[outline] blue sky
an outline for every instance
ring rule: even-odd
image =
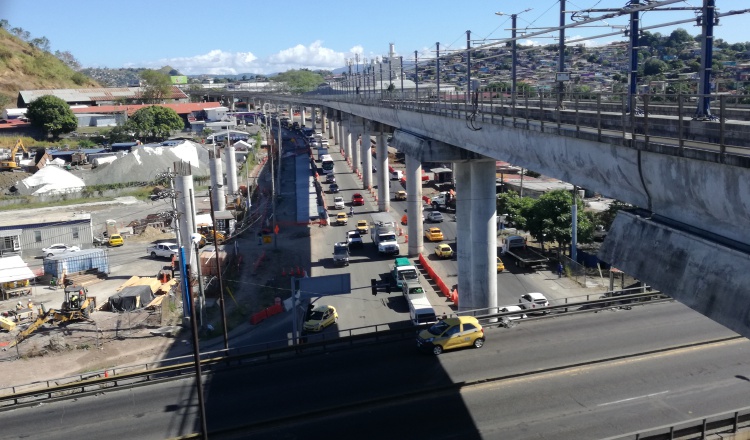
[[[395,43],[396,53],[413,60],[414,50],[420,51],[420,60],[434,55],[435,43],[440,42],[441,50],[466,48],[466,30],[472,30],[472,40],[510,37],[510,16],[496,16],[495,12],[518,13],[529,7],[533,9],[518,16],[518,28],[556,26],[559,20],[559,4],[557,0],[536,0],[523,2],[476,0],[401,0],[329,2],[320,0],[254,1],[241,0],[199,1],[129,0],[125,1],[99,0],[0,0],[0,17],[31,33],[32,38],[45,36],[50,40],[52,50],[70,51],[86,67],[142,67],[157,68],[168,64],[186,74],[274,73],[295,68],[331,69],[342,67],[357,54],[362,58],[372,59],[386,54],[390,43]],[[723,18],[714,35],[730,42],[750,42],[750,13]],[[648,12],[643,15],[642,27],[695,17],[692,11],[675,12]],[[567,10],[622,7],[627,0],[567,0]],[[565,32],[568,38],[608,33],[614,31],[611,27],[570,29]],[[720,12],[750,8],[749,0],[715,0]],[[613,36],[591,41],[587,44],[599,45],[623,39]],[[686,0],[669,6],[701,6],[702,0]],[[628,20],[624,17],[607,20],[607,25],[624,25]],[[536,37],[532,42],[538,44],[555,44],[555,39]],[[691,23],[680,25],[693,35],[701,31]],[[668,34],[674,27],[650,30]]]

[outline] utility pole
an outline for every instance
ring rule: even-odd
[[[414,51],[415,61],[415,99],[418,105],[419,94],[418,85],[418,51],[416,50]]]
[[[216,265],[218,281],[220,293],[220,308],[222,316],[222,322],[225,354],[228,355],[229,346],[228,343],[228,331],[227,327],[225,303],[222,270],[220,262],[217,235],[217,226],[211,188],[209,188],[209,195],[211,210],[214,246],[216,258]]]
[[[436,41],[436,72],[437,94],[437,103],[439,106],[440,102],[440,43]]]
[[[634,99],[637,94],[637,80],[638,58],[638,38],[640,30],[639,29],[639,11],[635,11],[630,14],[629,44],[630,48],[630,66],[628,90],[627,101],[627,106],[626,106],[628,113],[636,112]],[[631,6],[636,7],[640,5],[640,0],[631,0]]]
[[[698,94],[696,114],[693,119],[709,120],[714,118],[711,113],[710,104],[710,96],[708,96],[711,92],[710,83],[712,71],[713,45],[713,26],[717,24],[715,0],[703,0],[702,15],[698,17],[698,25],[702,26],[701,53],[701,58],[700,81],[698,85]]]
[[[471,103],[471,52],[470,54],[471,43],[470,39],[471,31],[467,29],[466,33],[467,39],[466,38],[467,61],[467,82],[466,103],[467,105]]]
[[[400,68],[401,86],[401,92],[402,98],[403,100],[404,88],[404,83],[403,60],[403,56],[400,56]]]
[[[516,76],[517,68],[517,43],[516,39],[517,21],[517,14],[511,14],[512,22],[512,41],[511,45],[512,53],[511,80],[511,106],[515,106],[516,101],[517,85],[517,74]]]
[[[558,73],[561,74],[565,72],[565,6],[566,0],[560,0],[559,28],[559,36],[558,49],[559,53],[558,62]],[[564,82],[558,78],[558,102],[557,106],[558,110],[563,110]]]

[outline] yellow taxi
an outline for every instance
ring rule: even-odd
[[[438,258],[451,258],[453,255],[453,251],[451,247],[447,244],[440,244],[435,248],[435,253]]]
[[[438,228],[437,227],[433,227],[425,230],[424,237],[429,241],[441,241],[444,239],[442,231]]]
[[[321,305],[316,307],[311,311],[304,324],[304,330],[317,332],[334,323],[338,320],[338,315],[336,310],[333,306],[327,305]]]
[[[120,246],[124,245],[124,241],[121,235],[119,234],[113,234],[109,236],[108,242],[109,246],[114,247]]]
[[[367,220],[358,220],[356,226],[356,230],[361,234],[367,234],[369,231],[369,225]]]
[[[403,200],[403,201],[407,200],[407,195],[406,191],[400,190],[395,193],[394,198],[396,201],[400,201]]]
[[[441,354],[445,350],[472,346],[476,348],[481,348],[484,344],[485,338],[482,326],[475,317],[467,316],[462,316],[443,319],[427,329],[420,332],[417,338],[417,347],[421,350],[437,355]]]
[[[348,223],[348,214],[344,213],[338,213],[336,217],[336,224],[339,225],[347,225]]]
[[[497,258],[497,272],[501,272],[505,270],[505,268],[504,264],[500,258],[499,257],[495,257]]]

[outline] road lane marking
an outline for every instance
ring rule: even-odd
[[[633,397],[605,403],[600,404],[596,405],[599,407],[623,403],[640,399],[645,399],[669,393],[668,389],[667,391],[664,391],[656,393],[649,394],[642,396]]]

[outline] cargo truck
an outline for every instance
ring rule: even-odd
[[[396,228],[395,222],[389,214],[382,213],[372,215],[373,222],[370,229],[371,233],[371,238],[377,247],[379,253],[386,255],[397,255],[401,252],[397,241]]]
[[[502,253],[515,259],[517,267],[534,267],[544,265],[548,262],[548,258],[544,256],[527,246],[526,239],[521,236],[514,235],[506,237],[503,243]]]

